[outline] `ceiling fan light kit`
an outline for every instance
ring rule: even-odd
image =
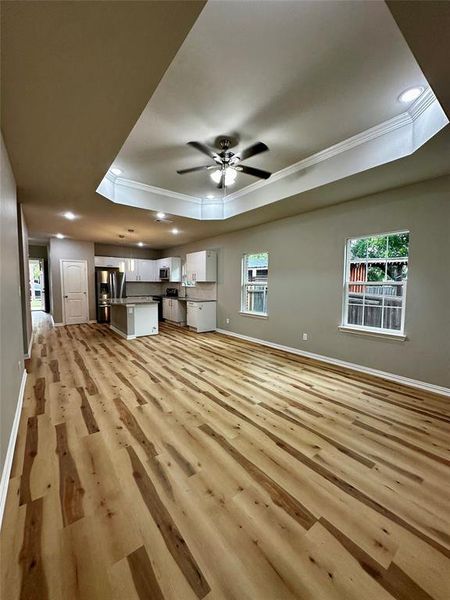
[[[237,175],[237,171],[232,167],[224,168],[225,174],[225,186],[232,185],[235,180]],[[218,184],[220,183],[222,176],[222,170],[218,169],[212,172],[210,176],[213,181]]]
[[[189,145],[211,158],[215,164],[211,165],[205,165],[181,170],[177,170],[177,174],[185,174],[205,170],[213,171],[210,175],[212,180],[217,183],[217,189],[223,189],[235,182],[238,171],[261,179],[267,179],[271,176],[270,172],[240,164],[242,161],[269,150],[266,144],[261,142],[257,142],[240,152],[235,153],[230,150],[236,143],[235,139],[225,136],[219,136],[217,139],[218,152],[203,143],[195,141],[188,142]]]

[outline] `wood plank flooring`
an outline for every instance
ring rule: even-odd
[[[94,324],[53,328],[46,316],[36,319],[34,345],[1,536],[1,597],[7,600],[213,600],[339,600],[446,600],[450,597],[449,450],[450,404],[448,399],[216,334],[196,334],[165,325],[159,335],[126,342],[106,327]]]

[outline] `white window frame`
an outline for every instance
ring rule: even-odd
[[[268,301],[269,279],[269,252],[264,250],[265,251],[258,251],[248,252],[242,255],[241,264],[241,293],[240,314],[247,316],[251,316],[259,318],[268,318]],[[247,281],[248,272],[247,265],[247,257],[256,254],[267,254],[267,270],[268,272],[267,277],[266,308],[266,312],[262,312],[250,311],[246,309],[247,285],[256,285]]]
[[[339,329],[351,332],[398,338],[403,340],[406,338],[405,333],[405,315],[406,311],[407,279],[401,282],[388,282],[388,285],[395,285],[403,287],[401,310],[401,326],[400,330],[388,329],[348,323],[348,285],[360,285],[364,287],[372,285],[381,285],[383,282],[371,282],[349,281],[349,270],[350,262],[358,262],[348,260],[350,242],[354,240],[368,239],[374,237],[381,237],[399,234],[408,233],[409,237],[409,245],[411,240],[411,232],[406,229],[402,230],[347,237],[345,241],[344,254],[343,285],[343,295],[341,324]],[[380,262],[385,263],[386,259],[366,259],[361,261],[363,264]],[[409,278],[409,246],[407,261]],[[382,310],[382,320],[383,318],[383,305]]]

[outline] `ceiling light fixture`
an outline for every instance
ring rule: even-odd
[[[172,234],[176,235],[177,233],[178,235],[179,231],[177,228],[173,228],[172,230]]]
[[[75,214],[70,211],[66,211],[63,216],[67,219],[69,220],[73,220],[77,218],[76,217]]]
[[[56,236],[56,238],[61,239],[63,239],[65,236],[63,234],[59,233],[57,233]]]
[[[214,195],[210,194],[208,196],[207,194],[207,199],[214,199]]]
[[[138,242],[138,244],[137,244],[139,247],[143,247],[144,245],[144,243],[142,242]]]
[[[232,185],[236,178],[238,172],[234,169],[229,167],[225,169],[225,186]],[[218,169],[210,174],[211,178],[215,183],[219,184],[221,180],[222,174],[222,170]]]
[[[117,176],[121,174],[122,174],[122,170],[118,168],[114,167],[110,169],[113,174]]]
[[[166,216],[167,215],[163,212],[157,212],[157,215],[156,215],[158,219],[164,219]]]
[[[421,86],[417,86],[408,89],[401,93],[399,97],[399,101],[403,103],[408,103],[412,102],[418,98],[423,92],[425,87]]]

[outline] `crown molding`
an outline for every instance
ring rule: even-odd
[[[344,152],[387,134],[412,123],[412,119],[408,112],[405,112],[400,115],[357,134],[295,163],[275,173],[267,180],[261,180],[249,185],[234,193],[227,195],[224,199],[225,203],[229,202],[268,185],[285,178]]]
[[[110,182],[114,184],[118,177],[119,176],[114,175],[111,171],[108,171],[105,176],[104,179],[105,179]]]
[[[227,195],[224,199],[225,203],[233,200],[274,182],[289,176],[295,173],[308,168],[323,161],[382,136],[390,133],[398,129],[411,124],[417,119],[437,100],[431,88],[427,88],[416,101],[412,104],[408,110],[395,117],[355,135],[299,161],[298,162],[275,173],[267,180],[258,181],[234,193]]]
[[[155,194],[172,198],[178,200],[185,201],[197,204],[202,204],[203,200],[200,198],[178,192],[171,190],[150,185],[125,178],[119,176],[115,178],[115,185],[138,190]]]
[[[434,93],[431,88],[427,88],[419,97],[409,108],[407,112],[414,121],[432,105],[437,99]]]
[[[428,87],[414,103],[405,112],[320,151],[272,174],[268,180],[260,180],[222,198],[207,199],[193,196],[128,179],[108,172],[96,191],[116,203],[152,210],[162,210],[175,215],[202,220],[222,220],[301,192],[406,156],[412,153],[440,130],[447,125],[449,121],[432,90]],[[293,176],[301,172],[304,182],[296,185]],[[239,204],[239,199],[249,196],[244,204]],[[257,193],[271,185],[261,196]],[[136,193],[127,195],[128,190]]]

